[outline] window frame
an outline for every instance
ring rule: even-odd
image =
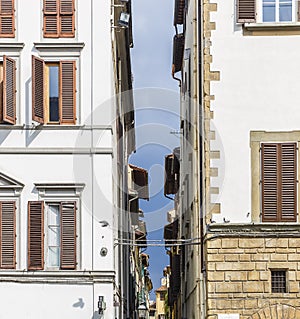
[[[292,0],[292,20],[290,21],[280,21],[279,18],[280,3],[278,2],[281,0],[274,0],[275,2],[275,21],[269,21],[271,22],[265,21],[263,21],[263,4],[264,0],[257,0],[258,4],[256,5],[257,11],[256,9],[257,18],[257,22],[265,24],[291,23],[292,24],[297,22],[297,15],[296,4],[296,0]]]
[[[16,16],[15,12],[16,10],[15,0],[11,0],[12,4],[12,13],[9,14],[9,13],[2,14],[1,9],[1,2],[0,5],[0,38],[15,38],[16,36]],[[12,18],[12,33],[2,33],[1,31],[2,17],[8,17],[11,16]]]
[[[299,221],[299,211],[300,189],[299,185],[300,175],[300,158],[299,154],[300,138],[300,131],[282,132],[251,131],[250,134],[251,160],[251,221],[255,223],[262,223],[262,209],[261,186],[261,153],[260,149],[262,143],[296,143],[296,156],[297,154],[296,163],[297,172],[296,177],[297,186],[296,195],[296,204],[297,202],[296,213],[297,221]],[[277,222],[271,222],[273,224]],[[293,224],[296,222],[292,222]]]
[[[295,142],[276,143],[261,143],[260,153],[261,151],[261,178],[262,222],[297,222],[298,213],[297,212],[297,173],[298,169],[297,164],[297,146]],[[270,214],[270,208],[273,209],[268,203],[272,197],[275,198],[276,204],[276,218],[273,211]],[[288,203],[285,203],[286,199],[286,193],[285,189],[290,189],[292,184],[293,188],[293,195],[292,202],[289,194],[288,199]],[[293,204],[293,218],[291,218],[291,204]],[[274,177],[274,169],[276,173]],[[293,178],[291,178],[291,174],[293,174]],[[292,165],[291,162],[291,155],[292,157]],[[274,184],[276,189],[274,191]]]
[[[44,251],[44,270],[49,271],[57,271],[66,270],[66,268],[61,266],[61,256],[62,244],[61,240],[62,234],[62,226],[60,222],[60,234],[59,257],[59,266],[52,266],[48,264],[48,260],[49,254],[48,250],[49,248],[49,240],[48,229],[49,225],[48,222],[48,218],[49,204],[55,204],[59,205],[60,209],[60,221],[61,219],[61,203],[75,203],[75,211],[76,209],[75,216],[76,220],[75,225],[75,243],[76,247],[75,252],[75,269],[68,268],[69,270],[74,271],[78,270],[78,264],[79,266],[78,257],[78,240],[79,236],[77,231],[79,222],[78,216],[79,212],[79,205],[78,200],[70,197],[68,198],[52,199],[48,199],[44,200]]]
[[[85,187],[85,183],[35,183],[35,187],[38,192],[38,201],[44,201],[44,223],[43,227],[45,236],[44,241],[44,252],[43,256],[44,260],[44,267],[43,271],[61,271],[61,268],[56,266],[48,266],[47,261],[48,240],[47,231],[48,227],[47,214],[48,209],[47,204],[51,203],[74,202],[76,206],[76,221],[75,225],[76,237],[76,249],[75,253],[76,261],[76,265],[75,269],[68,269],[71,271],[77,271],[82,269],[82,263],[81,254],[82,250],[81,229],[82,219],[81,215],[82,207],[81,203],[82,193]],[[65,268],[62,270],[66,270]]]
[[[59,265],[55,266],[51,265],[49,265],[49,248],[55,246],[50,245],[49,237],[49,230],[51,225],[49,223],[50,206],[58,206],[59,208],[59,220],[61,220],[61,213],[60,206],[61,202],[57,201],[50,201],[46,200],[48,201],[44,201],[45,207],[45,214],[44,231],[45,237],[44,248],[44,252],[45,268],[49,269],[60,270],[61,260],[60,254],[61,248],[61,221],[59,224],[59,252],[59,258],[58,256],[59,261]]]
[[[288,293],[288,269],[270,269],[271,285],[271,293],[276,293],[276,294],[280,293],[280,294],[284,293]],[[284,277],[284,287],[276,287],[276,284],[278,284],[278,282],[276,283],[274,279],[276,274],[274,273],[284,273],[283,279]],[[275,291],[276,289],[280,289],[279,288],[283,289],[283,291]]]
[[[41,124],[48,125],[68,125],[73,126],[79,123],[78,117],[79,111],[78,99],[79,101],[78,92],[78,86],[79,74],[77,66],[80,63],[78,58],[52,57],[48,57],[46,58],[33,55],[32,56],[32,119],[37,122]],[[59,122],[49,122],[49,78],[47,78],[49,68],[48,67],[49,65],[53,65],[58,63],[59,67]],[[72,88],[73,92],[73,120],[68,120],[64,119],[62,111],[63,107],[62,101],[63,97],[63,74],[62,72],[63,64],[67,64],[72,65],[73,79],[73,84]],[[42,107],[41,105],[43,116],[41,117],[37,117],[35,108],[36,106],[35,94],[36,86],[36,82],[35,61],[41,61],[38,63],[43,63],[43,75],[40,76],[43,82],[42,86],[43,88]]]
[[[42,34],[43,38],[47,39],[70,38],[75,38],[76,28],[76,4],[75,0],[71,0],[72,2],[72,13],[70,13],[62,12],[61,7],[61,0],[53,0],[53,2],[56,2],[56,11],[50,11],[46,12],[46,4],[45,4],[47,0],[43,0],[42,7]],[[64,33],[62,30],[62,17],[66,17],[67,16],[71,16],[72,22],[72,32],[70,33]],[[46,27],[46,21],[47,17],[51,17],[49,16],[56,17],[56,27],[57,32],[47,32]]]
[[[300,34],[300,2],[297,6],[297,0],[293,0],[292,6],[293,6],[293,21],[263,22],[262,12],[263,14],[263,0],[236,0],[236,22],[243,25],[244,35],[262,35],[262,33],[268,35],[281,35]]]

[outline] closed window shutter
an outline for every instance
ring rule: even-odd
[[[256,18],[256,4],[255,6],[256,0],[237,0],[237,21],[241,23],[254,22],[255,22]]]
[[[11,124],[16,124],[16,68],[16,64],[14,60],[4,55],[3,62],[3,120]]]
[[[59,8],[59,4],[58,0],[44,0],[44,21],[43,25],[44,33],[44,37],[58,37],[59,35],[59,13],[58,15]]]
[[[75,33],[74,20],[74,0],[60,0],[60,36],[63,37],[74,37]]]
[[[76,68],[75,61],[61,61],[60,64],[60,114],[61,124],[76,124]]]
[[[180,255],[176,254],[174,255],[172,255],[172,265],[171,272],[173,279],[173,292],[175,298],[178,294],[180,290],[181,279],[180,268]]]
[[[15,215],[16,209],[15,202],[0,202],[0,240],[1,244],[0,249],[0,268],[5,269],[15,269],[16,265],[16,213]]]
[[[14,37],[15,35],[15,31],[14,4],[14,0],[0,0],[0,37]]]
[[[61,206],[61,269],[75,269],[76,267],[76,202],[62,202],[60,208]]]
[[[28,270],[42,270],[44,267],[44,202],[40,201],[30,202],[28,204]]]
[[[277,157],[277,144],[263,144],[262,147],[262,210],[263,212],[262,221],[278,221],[278,208],[277,191],[278,187],[277,182],[278,184],[277,175],[278,168]]]
[[[32,56],[32,118],[33,120],[42,124],[44,123],[44,81],[45,65],[43,60],[34,56]]]
[[[292,222],[296,221],[297,216],[296,215],[297,204],[296,200],[297,180],[296,157],[296,143],[286,143],[281,145],[281,221]]]
[[[262,144],[262,221],[267,222],[274,222],[279,221],[292,222],[296,221],[296,173],[297,175],[296,166],[296,143],[269,143],[267,144]]]

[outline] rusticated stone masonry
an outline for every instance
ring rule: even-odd
[[[300,279],[300,226],[295,226],[298,230],[293,229],[278,232],[278,228],[268,232],[263,231],[255,233],[237,231],[229,232],[212,232],[207,235],[206,245],[207,311],[207,319],[217,319],[219,314],[239,314],[239,319],[283,319],[300,319],[300,291],[299,287]],[[287,293],[271,293],[271,270],[286,270],[287,278]],[[281,316],[271,315],[280,312]]]
[[[212,205],[210,200],[211,194],[215,194],[219,192],[218,189],[211,187],[211,178],[218,176],[217,168],[210,168],[210,158],[220,158],[220,152],[217,150],[211,150],[210,145],[211,140],[215,139],[215,132],[211,130],[210,122],[213,117],[213,113],[211,110],[211,101],[215,99],[211,92],[211,81],[220,81],[220,71],[211,71],[211,65],[213,58],[210,51],[211,44],[211,33],[216,27],[215,22],[211,21],[210,13],[217,11],[217,3],[211,3],[210,0],[203,0],[203,59],[204,65],[203,69],[204,75],[203,85],[204,105],[204,131],[205,139],[204,143],[205,157],[205,197],[207,201],[206,205],[207,209],[206,214],[207,219],[206,222],[209,223],[212,213],[220,213],[220,204],[216,204]]]

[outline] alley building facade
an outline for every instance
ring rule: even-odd
[[[134,119],[130,57],[132,42],[130,1],[60,0],[2,0],[0,4],[0,70],[1,76],[0,179],[0,275],[1,313],[3,317],[44,318],[132,318],[129,291],[133,288],[129,279],[131,251],[129,247],[122,246],[115,240],[133,235],[129,210],[127,162],[129,156],[135,148]]]
[[[297,71],[299,47],[298,1],[283,1],[240,0],[232,1],[175,1],[174,20],[175,31],[173,55],[173,77],[179,82],[181,95],[181,120],[182,137],[177,178],[173,166],[166,166],[165,193],[170,196],[174,195],[175,205],[174,219],[165,229],[166,240],[176,240],[180,244],[171,248],[172,256],[180,256],[180,287],[170,304],[175,310],[178,303],[181,308],[173,313],[174,318],[207,318],[211,319],[234,318],[300,318],[299,289],[299,271],[300,267],[299,250],[299,116],[298,103],[300,91]],[[170,183],[179,187],[169,187]],[[178,272],[176,265],[174,275]]]

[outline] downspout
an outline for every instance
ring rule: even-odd
[[[182,83],[181,79],[180,79],[176,77],[175,76],[175,66],[173,63],[172,68],[172,78],[177,81],[179,82],[179,88],[181,88],[181,83]]]
[[[196,0],[197,24],[197,51],[198,73],[198,89],[197,87],[198,95],[199,105],[198,112],[199,110],[199,115],[197,123],[198,124],[197,129],[199,133],[198,143],[199,169],[199,181],[198,185],[199,189],[199,198],[200,226],[200,256],[201,260],[200,267],[200,288],[199,290],[201,319],[206,319],[206,271],[204,261],[205,256],[204,255],[204,212],[205,210],[203,196],[203,139],[204,135],[203,128],[203,91],[202,87],[203,63],[203,51],[202,49],[203,35],[204,37],[202,23],[203,25],[203,19],[202,0]]]

